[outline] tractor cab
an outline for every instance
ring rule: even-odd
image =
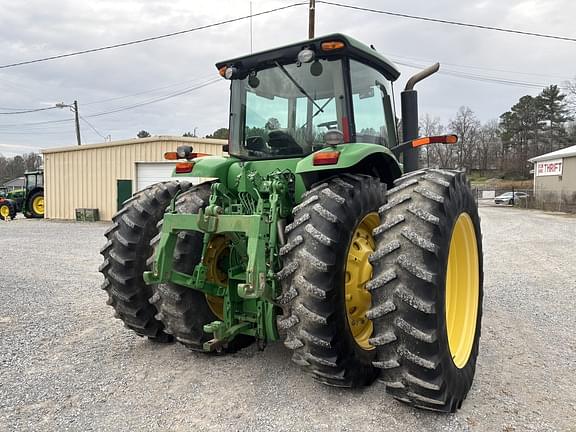
[[[373,49],[341,33],[319,38],[223,62],[217,64],[220,74],[231,81],[230,124],[230,154],[242,159],[263,159],[303,157],[329,145],[348,143],[360,143],[377,144],[391,148],[397,145],[394,108],[391,102],[392,82],[400,75],[395,66]]]
[[[25,178],[25,190],[29,193],[39,188],[44,188],[43,181],[43,171],[29,171],[24,174]]]

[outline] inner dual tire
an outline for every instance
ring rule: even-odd
[[[285,345],[293,351],[293,360],[317,380],[332,386],[355,387],[369,384],[376,378],[378,370],[373,366],[376,356],[376,351],[369,341],[373,330],[372,323],[367,316],[371,303],[371,297],[365,286],[372,276],[372,267],[368,259],[376,247],[371,231],[379,225],[378,209],[385,200],[385,186],[376,178],[360,175],[344,175],[332,178],[306,192],[301,203],[293,209],[293,222],[286,227],[287,241],[280,251],[283,261],[283,268],[276,276],[281,280],[283,294],[278,300],[283,307],[284,315],[278,319],[278,328],[287,331]]]
[[[150,301],[158,311],[156,317],[165,327],[165,332],[174,336],[177,341],[194,351],[203,351],[203,344],[213,338],[212,334],[205,333],[203,329],[204,325],[219,320],[223,320],[223,298],[214,296],[206,295],[200,291],[170,283],[155,285],[155,292]],[[173,269],[191,275],[202,257],[203,243],[204,234],[197,231],[183,231],[178,236],[174,252]],[[207,267],[207,281],[228,287],[227,265],[231,252],[228,239],[222,235],[213,235],[209,242],[204,263]],[[194,187],[180,195],[176,202],[176,212],[184,214],[197,214],[199,210],[207,206],[210,198],[210,184],[204,184]],[[239,335],[222,348],[222,352],[234,352],[251,344],[255,338],[245,335]],[[153,247],[158,243],[159,235],[152,242]]]

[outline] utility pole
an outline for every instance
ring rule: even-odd
[[[73,110],[75,114],[75,123],[76,131],[77,143],[79,147],[81,144],[80,126],[79,122],[79,118],[78,105],[76,100],[74,100],[73,105]]]
[[[315,0],[310,0],[309,9],[309,32],[308,36],[310,40],[314,38],[315,30]]]
[[[55,104],[55,107],[62,108],[68,107],[75,115],[75,125],[77,141],[78,146],[82,145],[81,144],[80,126],[79,121],[79,117],[78,104],[76,100],[75,100],[72,105],[65,104],[64,102],[59,103]]]

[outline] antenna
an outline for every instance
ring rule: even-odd
[[[310,0],[309,9],[309,32],[308,36],[310,40],[314,38],[315,28],[315,0]]]
[[[250,53],[254,52],[253,51],[253,25],[252,20],[253,22],[252,13],[253,15],[252,5],[252,1],[250,1]]]

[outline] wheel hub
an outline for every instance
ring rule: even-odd
[[[38,197],[36,198],[35,198],[32,204],[33,209],[36,214],[43,215],[44,213],[44,198],[42,197]]]
[[[368,341],[373,331],[373,322],[366,317],[366,312],[371,308],[371,294],[366,288],[366,283],[372,278],[372,266],[369,261],[369,257],[375,251],[375,242],[371,231],[378,226],[380,220],[378,214],[374,212],[365,216],[353,233],[349,248],[345,272],[345,304],[348,323],[352,334],[357,344],[365,350],[375,349]]]
[[[10,208],[6,205],[4,205],[0,207],[0,214],[3,218],[7,218],[10,214]]]
[[[227,287],[228,283],[228,277],[227,272],[223,269],[225,266],[223,262],[229,255],[229,250],[228,241],[225,236],[217,235],[212,237],[208,245],[204,262],[207,268],[206,281]],[[210,309],[219,319],[224,320],[224,302],[222,297],[206,295],[207,302]]]
[[[479,298],[479,259],[475,231],[471,217],[466,213],[461,213],[454,225],[450,245],[446,281],[446,293],[445,308],[447,333],[450,352],[455,366],[462,369],[467,363],[470,357],[475,337]]]

